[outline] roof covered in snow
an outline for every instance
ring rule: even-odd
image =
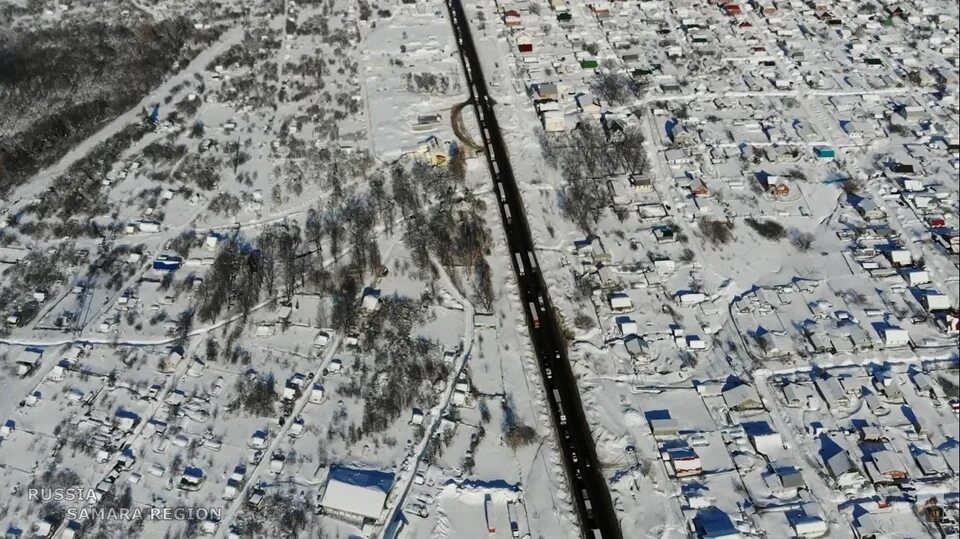
[[[350,513],[368,518],[375,519],[379,517],[395,477],[393,473],[374,470],[355,469],[342,466],[331,466],[328,483],[321,504],[325,508]]]

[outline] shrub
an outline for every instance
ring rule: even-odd
[[[813,233],[795,231],[790,240],[792,245],[802,252],[808,251],[813,245],[815,241],[815,237]]]
[[[704,217],[699,220],[700,228],[705,237],[712,243],[717,244],[725,244],[732,240],[732,236],[731,231],[733,227],[733,223],[728,221],[709,219]]]
[[[787,230],[781,225],[775,221],[771,220],[757,220],[752,218],[748,218],[744,220],[747,225],[763,237],[769,240],[774,241],[780,240],[787,236]]]
[[[536,429],[525,424],[514,424],[507,430],[505,438],[508,445],[515,450],[521,447],[529,445],[535,441],[537,437]]]

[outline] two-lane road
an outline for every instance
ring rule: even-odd
[[[534,347],[545,385],[553,421],[579,517],[583,536],[588,538],[621,539],[622,534],[596,453],[588,422],[585,417],[576,381],[566,355],[565,341],[551,307],[549,295],[536,260],[534,246],[527,222],[523,203],[514,177],[507,150],[498,125],[471,35],[468,22],[460,0],[446,0],[467,78],[475,111],[477,115],[505,231]]]

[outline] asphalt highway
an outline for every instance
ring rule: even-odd
[[[557,435],[584,538],[622,539],[622,533],[596,454],[594,441],[584,414],[579,392],[566,353],[565,341],[550,302],[550,298],[535,257],[534,246],[506,147],[501,134],[472,39],[467,18],[460,0],[446,0],[469,86],[473,105],[480,124],[480,129],[508,243],[532,340],[548,396],[553,422]]]

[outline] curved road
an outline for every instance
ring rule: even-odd
[[[550,304],[549,296],[534,254],[534,245],[527,222],[522,201],[487,90],[480,63],[472,39],[467,18],[460,0],[447,0],[447,5],[467,78],[473,104],[479,121],[484,144],[505,231],[513,262],[522,303],[525,307],[530,333],[547,392],[552,417],[584,538],[622,539],[622,535],[617,517],[596,456],[595,447],[583,410],[578,388],[566,355],[565,342]]]

